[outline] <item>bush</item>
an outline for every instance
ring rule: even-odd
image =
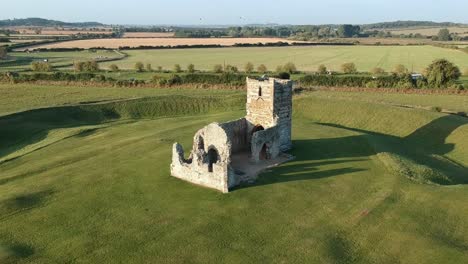
[[[276,73],[285,72],[283,70],[283,66],[279,65],[281,66],[277,66],[275,71]]]
[[[0,59],[4,59],[7,58],[7,48],[3,46],[0,46]]]
[[[134,66],[135,70],[138,72],[143,72],[144,70],[144,64],[141,62],[136,62]]]
[[[364,76],[322,75],[307,75],[299,79],[300,84],[305,88],[318,86],[325,87],[357,87],[380,88],[401,88],[402,86],[406,87],[409,85],[414,86],[412,82],[411,76],[400,77],[396,76],[380,76],[376,78],[369,76]]]
[[[438,112],[442,112],[442,108],[437,106],[433,106],[435,107],[431,107],[431,111]]]
[[[31,65],[31,70],[37,72],[49,72],[53,70],[53,69],[52,65],[48,62],[33,62]]]
[[[345,63],[341,65],[341,68],[342,72],[348,74],[357,73],[357,69],[354,63]]]
[[[267,67],[263,64],[262,64],[258,66],[257,70],[258,72],[263,74],[267,72],[268,71]]]
[[[222,73],[223,71],[223,66],[220,64],[216,64],[213,69],[214,72],[217,73]]]
[[[290,79],[290,73],[288,72],[281,72],[279,73],[278,73],[276,77],[282,79],[288,79],[286,80]]]
[[[226,68],[226,72],[229,73],[236,73],[238,72],[238,68],[235,66],[231,65],[227,65]]]
[[[187,68],[187,69],[189,73],[194,73],[195,72],[195,68],[194,64],[189,64]]]
[[[74,70],[77,72],[94,72],[99,71],[99,66],[97,62],[98,61],[92,60],[90,61],[84,61],[74,62]]]
[[[118,72],[119,71],[119,67],[115,64],[111,64],[109,67],[110,71],[114,72]]]
[[[327,70],[326,66],[322,64],[321,66],[320,64],[317,70],[318,73],[321,74],[327,74]]]
[[[146,69],[148,72],[152,72],[153,71],[152,67],[153,66],[149,63],[146,64]]]
[[[393,71],[393,73],[399,76],[403,76],[408,74],[408,70],[404,65],[400,64],[396,65]]]
[[[429,86],[436,88],[444,88],[451,84],[458,79],[461,75],[460,69],[452,63],[444,59],[440,59],[435,61],[427,67],[426,71],[426,75]]]
[[[381,68],[377,67],[376,67],[372,69],[371,72],[372,74],[377,75],[383,75],[385,74],[385,70]]]
[[[254,65],[250,62],[248,62],[244,67],[244,71],[247,73],[252,73],[254,70]]]
[[[282,68],[283,71],[292,74],[297,72],[297,69],[294,63],[290,62],[289,62],[285,64]]]
[[[158,72],[162,72],[163,71],[163,67],[162,66],[158,66],[157,69]]]
[[[182,72],[182,69],[180,65],[179,64],[175,64],[173,68],[173,71],[177,73],[178,73]]]
[[[182,84],[182,78],[178,75],[173,75],[167,80],[167,84],[169,85],[173,85]]]

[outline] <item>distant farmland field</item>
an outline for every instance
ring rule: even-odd
[[[22,52],[15,52],[8,54],[11,56],[10,60],[0,62],[0,71],[19,71],[23,70],[30,69],[31,63],[35,61],[40,61],[47,60],[55,67],[70,67],[74,61],[91,60],[100,60],[117,59],[123,56],[115,51],[99,50],[95,52],[88,51],[66,52],[34,52],[30,53]]]
[[[393,33],[394,34],[416,34],[418,33],[427,36],[432,36],[437,35],[440,30],[447,27],[433,27],[425,28],[427,27],[423,27],[421,28],[413,28],[401,29],[397,29],[391,30],[393,29],[386,30],[384,31],[389,31]],[[452,33],[456,33],[460,34],[467,33],[468,31],[468,27],[448,27],[449,31]]]
[[[264,43],[289,42],[294,42],[279,38],[201,38],[163,38],[159,37],[157,38],[143,38],[103,39],[98,39],[82,40],[62,42],[60,43],[49,44],[33,47],[36,48],[82,48],[87,49],[96,47],[115,48],[126,46],[130,47],[147,46],[167,46],[190,45],[214,45],[231,46],[237,43],[246,44]]]
[[[65,28],[43,27],[6,27],[8,29],[20,32],[22,36],[33,35],[37,36],[41,35],[54,36],[81,34],[111,34],[112,32],[111,28],[103,28],[103,27],[92,29],[83,28],[77,29]],[[40,33],[38,35],[35,29],[40,29]]]
[[[163,38],[174,37],[174,32],[127,32],[122,36],[125,38]]]
[[[123,69],[133,69],[136,62],[151,63],[153,67],[161,66],[167,69],[172,69],[175,63],[185,67],[192,62],[198,70],[211,70],[215,64],[227,64],[236,65],[241,69],[249,61],[256,65],[265,64],[269,70],[274,70],[278,66],[290,61],[295,63],[298,69],[302,71],[315,71],[318,65],[323,64],[332,70],[336,71],[340,70],[340,65],[346,62],[354,62],[359,71],[368,71],[375,67],[381,67],[388,71],[393,69],[395,65],[402,64],[415,71],[421,71],[435,59],[445,58],[453,62],[463,69],[468,68],[468,54],[455,50],[439,48],[431,46],[316,46],[312,47],[274,47],[252,48],[230,48],[196,49],[152,50],[139,50],[125,51],[129,56],[122,61],[112,62]],[[102,63],[103,69],[113,63]]]

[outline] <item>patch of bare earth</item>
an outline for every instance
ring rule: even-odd
[[[232,46],[235,44],[251,44],[262,43],[264,44],[269,43],[286,42],[291,43],[300,41],[294,41],[278,38],[209,38],[205,39],[197,38],[122,38],[114,39],[108,38],[110,39],[95,39],[71,41],[35,46],[34,49],[41,48],[49,49],[54,48],[81,48],[86,49],[100,47],[113,49],[121,47],[157,46],[169,46],[192,45],[211,45]]]

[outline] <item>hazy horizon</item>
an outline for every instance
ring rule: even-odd
[[[106,24],[146,25],[187,25],[198,26],[221,25],[266,24],[364,24],[402,20],[464,23],[468,23],[468,17],[465,10],[468,10],[468,0],[451,0],[429,4],[425,1],[419,0],[408,2],[401,0],[396,0],[391,2],[379,0],[370,1],[366,0],[345,1],[341,0],[317,1],[291,0],[286,3],[290,7],[286,10],[283,5],[275,4],[265,0],[250,1],[242,0],[234,1],[220,0],[214,3],[207,0],[191,1],[187,0],[165,1],[149,1],[145,0],[123,1],[115,1],[105,0],[97,2],[88,0],[75,1],[43,0],[45,1],[18,0],[4,3],[4,9],[9,11],[0,15],[0,19],[5,19],[37,17],[68,22],[100,22]]]

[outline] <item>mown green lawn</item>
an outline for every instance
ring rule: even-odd
[[[242,69],[245,64],[250,61],[256,65],[265,64],[270,70],[274,71],[278,65],[283,65],[287,62],[294,62],[300,71],[316,71],[318,66],[322,64],[335,71],[340,71],[341,64],[354,61],[359,71],[369,71],[375,67],[381,67],[390,72],[398,64],[404,64],[408,69],[420,72],[435,59],[445,58],[453,62],[463,69],[468,67],[468,54],[460,51],[427,46],[317,46],[315,47],[277,47],[243,48],[193,49],[159,50],[140,50],[124,51],[130,56],[122,61],[113,62],[123,69],[133,69],[136,62],[151,63],[154,69],[158,66],[171,70],[175,64],[179,64],[185,69],[189,63],[193,63],[197,69],[206,70],[212,70],[215,64],[230,64],[235,65]],[[112,63],[103,63],[103,68],[107,67]]]
[[[295,160],[262,174],[257,183],[239,188],[226,195],[172,178],[169,174],[172,144],[177,141],[189,148],[194,133],[209,122],[237,119],[244,115],[242,93],[189,90],[165,92],[158,90],[123,89],[100,90],[92,88],[25,87],[11,86],[13,92],[1,98],[1,113],[65,104],[70,106],[0,116],[0,263],[56,263],[81,262],[104,263],[116,262],[135,263],[240,263],[468,263],[468,185],[468,122],[466,118],[422,110],[403,108],[341,96],[312,93],[294,98],[293,136]],[[43,104],[24,98],[16,109],[8,102],[24,96],[35,89],[44,93]],[[132,101],[75,105],[80,102],[141,97],[152,96]],[[404,97],[405,102],[421,103],[421,98]]]

